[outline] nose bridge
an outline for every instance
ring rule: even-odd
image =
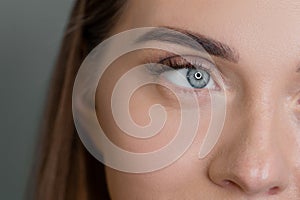
[[[272,87],[271,83],[261,87],[258,87],[248,92],[248,93],[243,100],[244,110],[243,108],[244,115],[243,113],[244,118],[240,124],[241,128],[242,140],[244,144],[244,151],[253,151],[257,160],[260,156],[262,160],[269,159],[269,161],[272,161],[272,151],[276,149],[275,147],[279,145],[278,143],[277,137],[280,137],[281,126],[280,125],[280,120],[282,113],[282,103],[280,103],[280,99],[276,97],[276,93],[272,92]],[[260,163],[268,163],[261,160]]]
[[[254,87],[248,90],[247,91],[242,100],[242,104],[244,107],[244,111],[246,115],[251,121],[255,121],[259,122],[264,121],[264,125],[268,120],[269,124],[270,122],[274,117],[275,112],[278,108],[278,103],[279,99],[276,96],[276,92],[273,92],[273,90],[272,83],[266,83],[265,85],[261,84],[257,87]]]

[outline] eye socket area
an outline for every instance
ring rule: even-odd
[[[220,90],[219,82],[217,74],[218,73],[216,66],[212,62],[200,57],[196,56],[173,56],[164,59],[158,63],[166,66],[160,73],[160,77],[172,84],[179,87],[184,89],[195,90],[201,90],[205,89],[214,90]]]
[[[288,97],[287,100],[288,104],[287,102],[288,107],[295,118],[296,119],[296,123],[299,124],[300,118],[300,92],[299,90],[296,94]]]
[[[300,91],[296,96],[294,102],[295,106],[297,111],[300,112]]]
[[[213,89],[217,88],[217,83],[211,77],[210,73],[206,71],[201,69],[187,68],[182,68],[184,69],[170,70],[166,71],[161,74],[161,77],[173,84],[178,86],[181,87],[189,89]]]

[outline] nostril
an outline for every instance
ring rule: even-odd
[[[226,179],[225,181],[224,179],[222,185],[226,186],[234,184],[232,181]]]
[[[224,188],[225,187],[232,184],[230,180],[223,180],[221,184]]]
[[[226,179],[222,181],[222,186],[225,187],[230,187],[234,186],[239,188],[239,186],[234,182],[230,180]]]
[[[270,188],[268,192],[269,195],[274,195],[278,193],[280,189],[278,186],[277,186]]]
[[[221,182],[221,186],[225,188],[232,188],[232,189],[234,188],[242,190],[246,192],[247,190],[239,184],[238,184],[234,181],[227,179],[226,179]],[[280,193],[280,187],[276,186],[273,187],[269,188],[270,189],[265,192],[269,195],[275,195],[279,193]]]

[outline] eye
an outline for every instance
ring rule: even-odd
[[[214,75],[217,69],[215,65],[211,62],[206,59],[200,57],[192,56],[171,56],[163,59],[157,63],[161,64],[150,67],[150,71],[154,73],[155,75],[172,84],[180,87],[186,89],[209,89],[216,90],[219,88]]]
[[[199,89],[205,88],[208,89],[214,89],[217,87],[215,82],[214,81],[211,77],[210,72],[204,69],[190,68],[184,68],[182,69],[171,69],[167,71],[161,73],[161,76],[165,79],[171,83],[181,87]]]

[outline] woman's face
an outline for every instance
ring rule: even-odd
[[[199,200],[224,199],[300,199],[300,1],[292,0],[246,0],[242,1],[232,0],[188,0],[155,0],[149,1],[129,0],[122,15],[113,30],[112,34],[139,27],[169,27],[190,32],[215,41],[227,47],[234,54],[232,59],[217,54],[210,55],[224,80],[226,97],[226,117],[220,138],[210,153],[204,159],[199,159],[198,153],[207,131],[211,117],[209,96],[206,86],[218,84],[213,79],[213,75],[209,74],[211,80],[210,84],[204,82],[199,88],[195,82],[189,80],[184,84],[190,84],[190,88],[184,89],[173,77],[172,71],[162,72],[158,76],[165,81],[180,95],[184,95],[188,100],[189,89],[201,93],[198,97],[201,114],[201,118],[195,139],[190,147],[180,159],[165,168],[149,173],[126,173],[107,167],[106,172],[109,191],[113,200],[152,199],[195,199]],[[123,134],[114,123],[107,105],[110,100],[109,92],[114,86],[108,83],[117,78],[108,74],[123,74],[127,69],[121,65],[135,65],[143,59],[144,53],[137,53],[138,56],[128,54],[126,58],[115,63],[117,67],[102,78],[99,85],[106,84],[105,89],[99,89],[97,96],[97,106],[99,121],[103,123],[111,140],[123,148],[133,152],[144,153],[162,148],[175,136],[180,120],[180,108],[174,94],[163,87],[152,84],[139,88],[131,97],[129,110],[134,121],[141,126],[149,123],[148,111],[152,104],[161,104],[165,109],[168,117],[165,125],[158,135],[147,140],[134,139]],[[182,63],[178,57],[166,63]],[[161,52],[148,50],[147,57]],[[201,58],[194,58],[197,62],[201,62]],[[186,69],[179,69],[184,73],[188,73]],[[208,75],[201,71],[201,76]]]

